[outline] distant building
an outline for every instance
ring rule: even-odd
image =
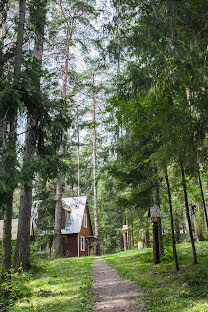
[[[90,214],[87,197],[85,196],[78,197],[71,197],[62,199],[62,220],[63,228],[61,229],[62,239],[62,245],[63,255],[67,257],[71,257],[88,256],[93,254],[93,248],[92,241],[94,238],[91,220]]]
[[[17,240],[18,224],[18,219],[12,219],[12,228],[11,235],[12,233],[11,239],[13,240]],[[3,229],[4,221],[2,220],[0,220],[0,241],[2,241],[3,237]],[[31,240],[34,240],[34,232],[33,223],[31,220],[30,233]]]

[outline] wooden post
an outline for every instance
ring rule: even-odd
[[[124,251],[127,251],[128,249],[128,243],[127,236],[127,232],[125,233],[124,231]]]
[[[160,256],[159,239],[159,222],[161,218],[160,211],[160,207],[158,206],[154,206],[149,209],[149,213],[148,216],[151,217],[152,221],[153,233],[153,248],[154,264],[156,264],[160,263]]]
[[[160,263],[160,259],[159,246],[159,237],[158,226],[158,222],[153,222],[153,252],[154,260],[154,264],[156,264]]]
[[[128,249],[128,225],[123,225],[123,230],[124,244],[124,251],[127,251]]]

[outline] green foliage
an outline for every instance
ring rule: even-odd
[[[32,271],[28,272],[29,278],[27,285],[33,292],[26,294],[23,298],[19,298],[14,304],[14,305],[8,308],[9,312],[26,311],[30,312],[35,310],[39,312],[55,311],[58,310],[63,312],[66,311],[76,312],[87,311],[93,311],[93,298],[91,290],[93,280],[91,275],[93,257],[85,257],[81,258],[69,258],[52,260],[40,259],[36,259],[39,269],[34,271],[32,265]]]
[[[163,236],[163,243],[164,251],[164,255],[161,256],[161,260],[164,261],[171,261],[173,258],[172,241],[172,235],[170,229],[169,232],[164,235]]]
[[[1,282],[0,291],[1,305],[0,307],[2,311],[7,311],[8,307],[13,305],[16,300],[24,297],[29,296],[32,294],[32,288],[28,286],[30,280],[28,274],[21,272],[22,273],[18,272],[18,273],[11,270],[11,272],[7,273],[5,276],[4,282],[2,284]],[[21,267],[20,270],[21,271]]]

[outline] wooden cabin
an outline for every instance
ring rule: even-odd
[[[92,242],[94,238],[91,220],[89,208],[88,201],[86,196],[79,196],[81,197],[76,197],[62,198],[62,227],[61,231],[62,237],[62,249],[64,257],[73,257],[88,256],[93,254],[93,249]]]

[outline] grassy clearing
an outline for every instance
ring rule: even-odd
[[[11,305],[9,308],[9,300],[4,311],[15,312],[19,311],[26,312],[36,311],[39,312],[64,312],[93,311],[93,295],[91,291],[93,280],[91,276],[93,257],[83,257],[81,258],[66,258],[51,260],[38,260],[38,264],[33,267],[33,273],[19,275],[13,276],[13,293],[11,294],[12,300],[16,296],[20,298],[15,301],[15,305],[11,300]]]
[[[141,287],[146,294],[143,299],[144,303],[144,311],[159,312],[164,311],[179,312],[208,312],[208,242],[201,242],[196,243],[198,258],[198,265],[192,265],[192,259],[191,246],[187,243],[180,244],[177,246],[179,258],[180,272],[176,272],[174,264],[169,256],[161,258],[162,263],[157,265],[153,265],[153,260],[152,249],[134,250],[119,253],[111,255],[103,256],[104,260],[117,270],[122,277],[136,281]]]

